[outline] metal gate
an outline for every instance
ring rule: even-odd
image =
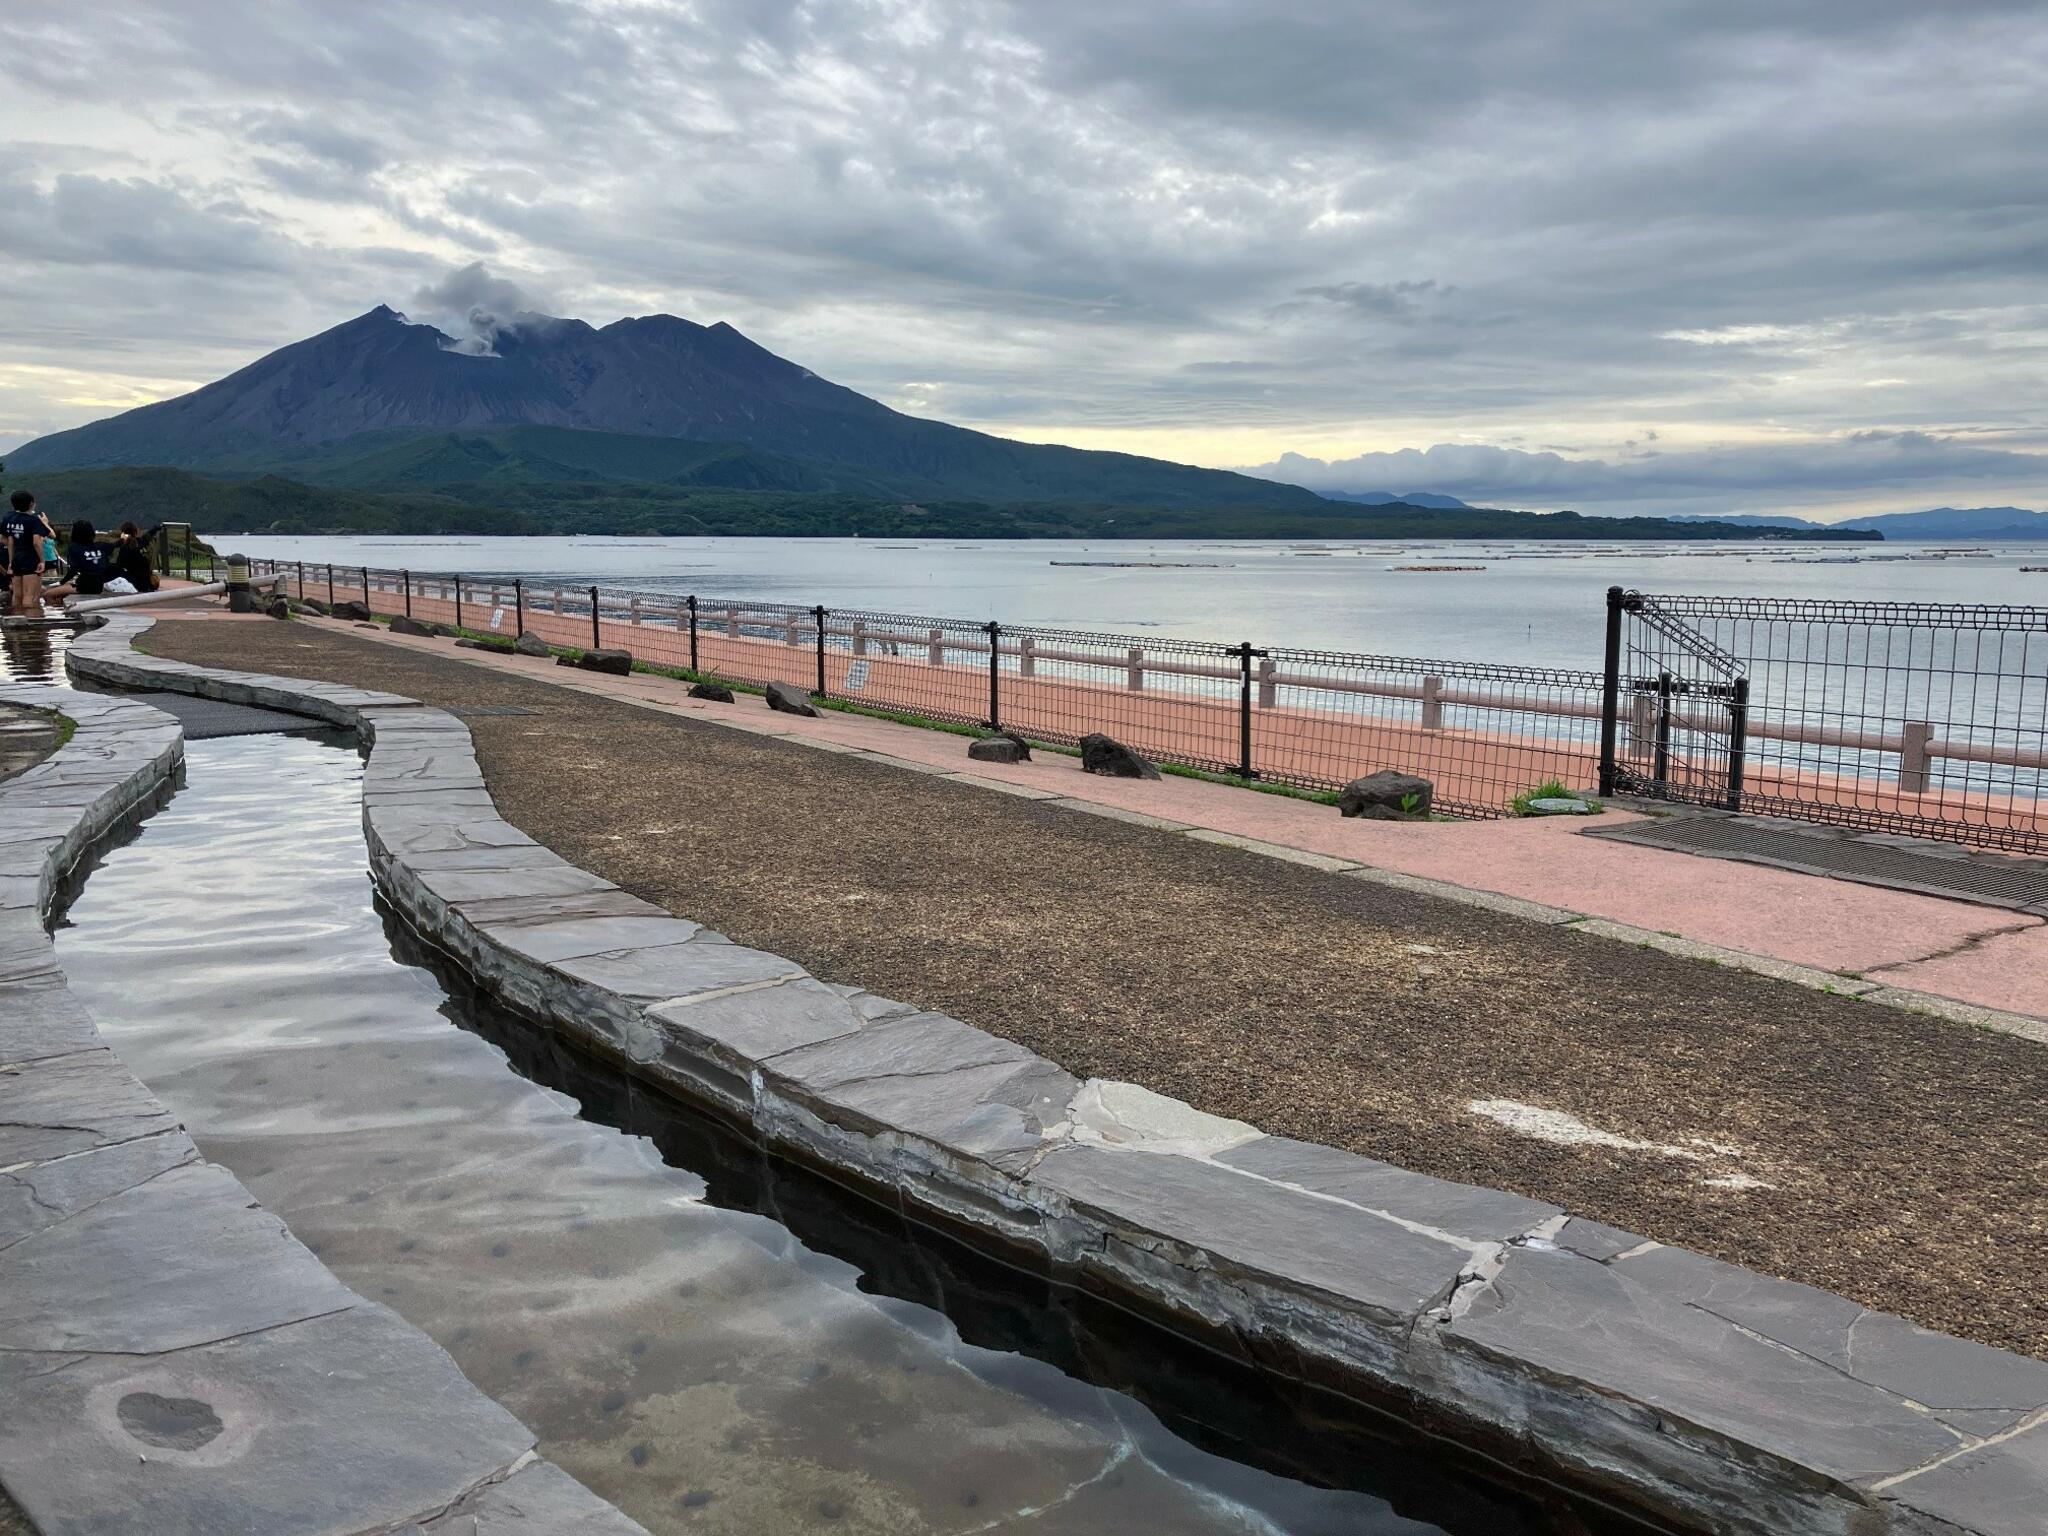
[[[1742,806],[1749,684],[1737,659],[1647,595],[1615,587],[1608,590],[1605,671],[1601,735],[1600,788],[1603,795],[1626,794],[1737,810]]]

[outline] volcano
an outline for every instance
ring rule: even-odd
[[[352,320],[293,344],[188,394],[38,439],[7,456],[12,471],[159,465],[210,474],[279,473],[321,485],[420,485],[479,480],[698,480],[712,463],[728,483],[992,501],[1331,510],[1329,503],[1303,488],[1132,455],[1023,443],[901,413],[761,348],[727,323],[702,325],[667,314],[623,319],[598,329],[580,320],[524,313],[497,330],[486,352],[381,305]]]

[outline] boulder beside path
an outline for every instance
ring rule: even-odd
[[[1015,738],[1007,735],[996,735],[969,742],[968,755],[972,760],[1005,764],[1014,764],[1030,760],[1029,748]]]
[[[1080,745],[1083,771],[1092,774],[1135,779],[1158,780],[1161,776],[1157,768],[1148,760],[1129,747],[1104,734],[1092,733],[1081,738]]]
[[[771,710],[816,718],[819,713],[804,690],[795,685],[783,682],[770,682],[766,688],[766,703]]]
[[[588,649],[573,657],[565,656],[557,657],[558,664],[610,675],[629,676],[632,669],[632,657],[629,651],[614,649]]]
[[[1393,770],[1382,770],[1348,783],[1340,793],[1339,808],[1343,817],[1403,821],[1423,821],[1429,819],[1433,803],[1433,786],[1429,780]]]

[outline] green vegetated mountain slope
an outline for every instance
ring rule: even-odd
[[[689,487],[887,496],[902,490],[866,473],[733,444],[548,427],[511,427],[464,433],[383,432],[364,434],[308,451],[240,455],[215,472],[261,470],[321,486],[386,490],[451,486],[501,486],[596,482],[620,482]]]
[[[60,472],[13,479],[32,484],[55,517],[185,521],[208,533],[482,533],[1033,538],[1234,538],[1336,540],[1489,538],[1612,541],[1636,539],[1752,539],[1774,535],[1736,526],[1677,525],[1666,521],[1471,509],[1456,511],[1396,504],[1369,507],[1320,502],[1309,512],[1065,503],[995,503],[952,499],[914,500],[849,493],[612,481],[452,481],[396,491],[313,486],[272,474],[226,480],[175,469],[134,467]],[[1796,532],[1777,537],[1875,539],[1877,534]]]
[[[26,476],[14,473],[10,463],[9,483],[34,488],[42,507],[61,524],[83,517],[104,528],[129,519],[147,527],[162,522],[184,522],[204,532],[368,533],[381,532],[520,534],[548,531],[521,514],[502,508],[428,495],[378,494],[324,489],[273,476],[228,481],[159,466],[57,472]]]

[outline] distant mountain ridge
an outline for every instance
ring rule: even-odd
[[[1439,510],[1472,510],[1471,505],[1455,497],[1440,493],[1420,491],[1397,494],[1386,492],[1332,492],[1321,493],[1328,499],[1363,505],[1404,505]]]
[[[1736,514],[1695,514],[1675,516],[1671,521],[1767,528],[1810,530],[1832,528],[1879,532],[1888,538],[1913,540],[1947,538],[2003,539],[2048,539],[2048,512],[2009,506],[1958,509],[1945,507],[1907,513],[1879,514],[1827,524],[1797,517]]]
[[[404,452],[402,439],[550,428],[549,449],[499,442],[499,454],[532,451],[585,479],[646,479],[631,461],[658,452],[630,442],[667,439],[770,456],[733,471],[803,488],[971,497],[1007,502],[1083,501],[1110,504],[1328,510],[1331,504],[1302,487],[1132,455],[1023,443],[899,413],[763,349],[724,322],[705,327],[667,314],[625,319],[598,329],[578,320],[525,314],[495,335],[495,352],[482,355],[381,305],[355,319],[281,349],[199,390],[36,440],[6,457],[15,471],[154,465],[212,473],[359,474],[371,454]],[[394,468],[399,477],[434,474],[432,456],[474,451],[440,443]],[[485,471],[508,472],[503,458]]]

